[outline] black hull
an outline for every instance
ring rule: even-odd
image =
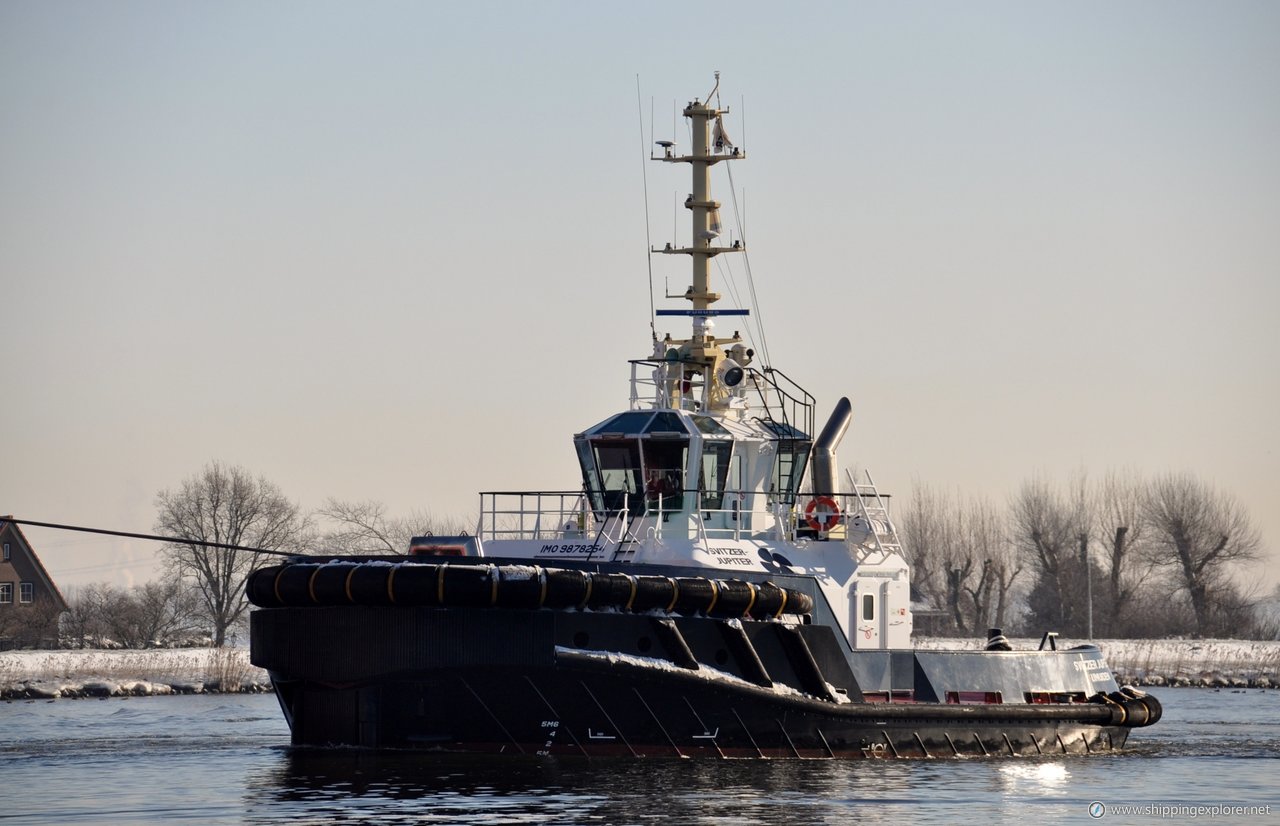
[[[937,691],[927,688],[952,676],[970,686],[985,669],[1031,678],[1030,688],[1053,688],[1034,673],[1075,672],[1069,652],[968,653],[951,660],[918,658],[911,652],[866,652],[866,667],[841,647],[830,628],[707,618],[548,610],[350,606],[264,609],[253,612],[253,661],[271,672],[296,745],[330,745],[520,755],[764,758],[903,758],[1083,754],[1122,749],[1129,731],[1119,706],[1086,702],[1030,703],[1020,696],[987,703],[925,702],[865,702],[877,666],[887,680],[912,681],[915,700]],[[914,673],[898,666],[913,661]]]
[[[1032,706],[975,707],[926,705],[886,707],[824,708],[817,702],[764,696],[686,681],[627,675],[609,675],[571,668],[535,673],[511,669],[468,669],[347,689],[281,680],[276,686],[292,725],[294,745],[348,745],[447,752],[540,756],[623,757],[809,758],[859,759],[1061,755],[1106,752],[1123,748],[1130,729],[1053,715]],[[943,720],[938,712],[955,710]]]

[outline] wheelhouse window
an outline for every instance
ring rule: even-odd
[[[600,511],[604,510],[602,491],[599,477],[597,473],[591,446],[585,438],[579,437],[574,440],[583,479],[583,489],[587,496],[593,510]]]
[[[665,513],[682,510],[685,488],[683,483],[689,443],[687,439],[654,437],[643,440],[646,481],[646,508],[655,510],[659,509]]]
[[[629,411],[613,417],[587,431],[577,438],[578,459],[582,468],[585,488],[595,508],[606,513],[617,513],[625,509],[633,518],[654,509],[669,513],[683,510],[690,439],[688,430],[679,414],[667,411]]]
[[[716,420],[708,416],[695,414],[688,417],[703,437],[698,483],[700,494],[700,507],[707,510],[717,510],[723,508],[732,454],[732,434]]]
[[[599,473],[603,510],[613,513],[626,509],[634,514],[643,508],[643,502],[639,494],[642,488],[638,440],[630,439],[607,440],[603,439],[594,442],[592,446],[596,467]]]

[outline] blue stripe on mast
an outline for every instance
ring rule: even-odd
[[[719,316],[747,316],[750,310],[744,309],[660,309],[656,311],[656,315],[661,316],[689,316],[696,317]]]

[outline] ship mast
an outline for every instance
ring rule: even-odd
[[[692,263],[692,285],[683,296],[693,306],[687,310],[658,310],[657,315],[686,315],[692,317],[692,334],[690,339],[671,343],[680,345],[681,359],[704,366],[711,377],[726,357],[721,346],[741,344],[742,338],[738,333],[726,338],[715,338],[713,317],[725,315],[746,316],[747,310],[715,310],[710,307],[722,297],[710,287],[710,260],[721,253],[744,251],[741,240],[730,246],[715,245],[721,233],[719,213],[721,204],[712,198],[710,188],[710,169],[718,162],[746,158],[745,152],[732,145],[723,132],[722,117],[729,109],[721,109],[711,103],[719,87],[719,72],[715,72],[716,85],[704,103],[695,98],[682,111],[691,124],[692,142],[690,154],[681,156],[673,154],[671,142],[663,141],[664,155],[655,159],[673,163],[689,163],[692,176],[692,191],[684,204],[691,213],[691,246],[679,248],[670,245],[654,252],[689,255]],[[713,392],[711,396],[712,407],[722,407],[727,399],[726,394]]]

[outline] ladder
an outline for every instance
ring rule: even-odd
[[[882,554],[902,554],[902,547],[894,525],[889,516],[887,504],[879,492],[869,471],[864,471],[866,484],[857,484],[850,471],[846,468],[846,476],[852,486],[858,512],[866,521],[873,534],[874,549]]]

